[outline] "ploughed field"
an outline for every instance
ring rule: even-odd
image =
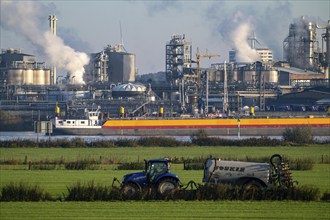
[[[97,184],[110,186],[114,177],[121,179],[123,175],[136,170],[118,170],[118,163],[134,162],[163,157],[168,157],[178,161],[209,156],[223,158],[240,159],[269,157],[276,153],[283,155],[291,160],[300,159],[307,159],[314,162],[311,170],[293,170],[293,179],[304,185],[309,185],[319,188],[321,193],[330,192],[330,166],[329,162],[330,146],[324,145],[310,145],[312,146],[286,147],[170,147],[126,147],[104,148],[0,148],[0,188],[8,184],[22,182],[37,184],[46,191],[54,198],[60,198],[67,193],[67,187],[73,185],[78,182],[85,183],[92,180]],[[292,201],[200,201],[142,201],[88,202],[0,202],[0,219],[116,219],[145,219],[149,218],[168,219],[190,219],[195,218],[200,219],[213,218],[244,219],[248,218],[255,219],[330,219],[330,207],[329,202],[317,201],[310,202]],[[92,169],[82,170],[66,170],[63,165],[42,169],[36,169],[31,166],[38,163],[51,164],[55,161],[66,162],[84,160],[93,161],[99,161]],[[183,164],[179,162],[172,165],[172,172],[178,174],[183,184],[191,180],[202,183],[203,170],[183,170]]]

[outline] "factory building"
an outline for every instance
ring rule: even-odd
[[[90,55],[91,61],[86,69],[88,69],[87,73],[85,77],[87,82],[91,82],[93,83],[97,82],[101,82],[122,83],[135,82],[136,74],[136,64],[135,66],[136,61],[135,54],[124,51],[121,45],[113,47],[108,45],[102,52],[96,53]]]
[[[191,68],[192,60],[192,46],[190,42],[186,41],[185,36],[186,35],[172,35],[170,40],[166,45],[166,76],[167,80],[173,82],[183,76],[183,69],[186,68]]]
[[[50,85],[50,70],[46,67],[45,63],[36,61],[36,57],[32,55],[24,54],[18,49],[10,49],[6,50],[2,50],[2,54],[0,56],[1,63],[0,64],[0,80],[2,85]]]
[[[263,63],[272,63],[273,61],[273,53],[270,49],[266,48],[255,48],[256,51],[259,55],[259,61]],[[237,62],[236,55],[236,49],[235,51],[234,49],[229,51],[229,63],[235,63]]]
[[[260,57],[260,61],[263,63],[269,63],[273,62],[273,54],[271,50],[267,48],[260,48],[256,49],[256,50]]]

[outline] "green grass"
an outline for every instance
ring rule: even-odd
[[[62,158],[73,161],[79,158],[92,158],[97,159],[101,156],[111,158],[116,158],[117,161],[143,161],[143,159],[147,159],[165,157],[181,157],[190,158],[203,156],[206,157],[210,155],[221,157],[243,158],[247,156],[252,157],[269,157],[275,153],[283,154],[291,158],[311,158],[317,162],[321,160],[322,155],[330,155],[330,147],[325,145],[318,145],[316,146],[292,147],[177,147],[173,148],[155,147],[119,148],[99,148],[95,149],[89,148],[76,148],[72,149],[60,148],[12,148],[8,149],[0,148],[0,160],[15,159],[25,160],[25,155],[30,160],[54,160]],[[111,185],[112,181],[114,177],[121,179],[123,175],[133,171],[119,171],[115,170],[116,165],[101,165],[101,170],[86,170],[82,171],[66,170],[61,169],[57,170],[28,170],[28,165],[0,165],[0,187],[11,182],[18,182],[22,181],[35,184],[37,183],[53,196],[63,195],[66,191],[67,186],[74,184],[78,181],[85,182],[93,180],[99,184]],[[293,171],[293,178],[301,184],[313,185],[320,188],[321,192],[329,191],[330,179],[330,164],[315,164],[313,170],[307,171]],[[195,171],[183,171],[183,164],[172,164],[172,172],[179,175],[183,184],[193,180],[198,183],[201,183],[203,171],[199,170]]]
[[[29,202],[5,202],[1,203],[0,219],[4,220],[9,219],[33,219],[37,220],[58,219],[68,220],[73,219],[87,219],[91,220],[96,219],[300,219],[330,219],[329,202],[251,202],[247,201],[243,202],[239,201],[200,202],[170,201],[167,202],[161,201],[159,202],[41,202],[37,203]]]
[[[210,156],[224,158],[224,157],[243,158],[247,156],[252,157],[269,157],[273,154],[277,153],[292,158],[310,158],[317,163],[321,161],[322,155],[330,156],[330,146],[324,145],[314,145],[316,146],[289,147],[291,146],[281,147],[136,147],[124,148],[120,147],[114,148],[35,148],[0,148],[0,161],[7,160],[19,160],[24,161],[27,157],[27,161],[54,160],[64,159],[66,161],[70,161],[87,158],[90,159],[98,159],[101,157],[104,159],[110,159],[118,162],[129,162],[142,161],[145,159],[150,159],[164,157],[190,158],[199,157],[206,157]]]
[[[66,219],[159,219],[304,219],[330,219],[330,202],[323,202],[265,201],[261,202],[237,201],[219,201],[215,202],[209,201],[205,202],[195,201],[191,202],[179,201],[166,201],[148,202],[137,202],[0,202],[0,220],[13,219]],[[42,149],[38,148],[8,149],[0,148],[0,161],[12,159],[24,161],[26,156],[28,161],[52,160],[63,159],[67,161],[72,161],[83,158],[97,159],[101,156],[122,162],[131,162],[163,157],[182,157],[189,158],[212,155],[216,157],[228,157],[237,158],[270,156],[275,153],[283,154],[291,158],[310,158],[317,163],[321,160],[322,155],[330,155],[330,147],[325,145],[317,146],[291,147],[177,147],[173,148],[151,147],[123,148],[100,148],[96,149],[86,148],[76,148],[72,149],[56,148]],[[61,196],[68,191],[66,187],[74,184],[78,181],[85,182],[93,180],[98,184],[111,185],[114,176],[121,179],[123,175],[133,171],[121,171],[115,170],[115,165],[103,165],[101,170],[85,170],[81,171],[60,169],[56,170],[28,170],[28,165],[0,165],[0,188],[8,183],[24,181],[31,184],[38,184],[54,197]],[[299,184],[316,186],[323,192],[329,191],[330,179],[330,164],[314,164],[313,170],[307,171],[293,171],[293,177]],[[172,164],[172,172],[179,175],[184,184],[191,180],[201,183],[203,172],[199,170],[189,171],[183,171],[183,164]]]
[[[314,170],[304,171],[292,171],[294,180],[298,181],[299,184],[308,185],[312,185],[318,187],[322,193],[325,192],[330,192],[330,164],[316,164],[313,169]],[[329,213],[330,211],[330,205],[329,207]]]
[[[107,170],[85,170],[81,171],[61,170],[1,170],[1,174],[0,187],[1,187],[11,182],[18,182],[22,181],[34,184],[38,184],[53,196],[60,196],[67,192],[66,187],[74,184],[79,181],[82,182],[95,181],[95,183],[110,186],[114,177],[121,179],[126,174],[134,171],[106,169]],[[298,181],[300,185],[312,185],[318,187],[322,193],[330,190],[329,188],[330,182],[330,164],[316,164],[313,170],[307,171],[293,171],[293,178]],[[172,167],[172,173],[176,173],[180,178],[183,183],[188,183],[191,179],[198,183],[202,183],[203,171],[199,170],[185,171],[182,164],[174,164]]]

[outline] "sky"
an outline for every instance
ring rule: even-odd
[[[165,71],[165,47],[173,34],[185,34],[185,38],[192,43],[194,59],[198,47],[201,53],[217,54],[221,57],[201,60],[201,66],[206,67],[213,63],[228,61],[228,51],[235,47],[237,37],[244,41],[246,37],[242,32],[247,31],[248,36],[254,32],[262,47],[272,49],[275,60],[281,60],[283,56],[282,51],[283,40],[287,37],[290,23],[303,16],[321,26],[326,26],[330,16],[330,0],[306,0],[302,1],[296,0],[281,1],[217,0],[151,1],[114,1],[62,0],[50,1],[36,0],[31,2],[18,0],[14,1],[0,0],[1,23],[0,28],[0,49],[15,48],[21,48],[24,53],[36,55],[39,61],[63,66],[63,71],[80,71],[79,66],[75,69],[67,67],[69,61],[77,65],[85,65],[88,61],[84,54],[100,52],[108,45],[114,45],[120,43],[122,35],[125,50],[136,55],[136,66],[139,74]],[[48,16],[54,13],[57,17],[57,31],[58,39],[50,39],[43,33],[49,30]],[[43,44],[54,44],[53,48]],[[322,30],[318,30],[318,35],[323,34]],[[24,24],[32,19],[32,24]],[[62,52],[67,50],[67,55],[61,55],[66,53]],[[23,5],[19,9],[17,5]],[[76,58],[71,60],[70,56]]]

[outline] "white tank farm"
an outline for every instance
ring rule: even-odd
[[[278,72],[275,70],[262,70],[262,75],[264,76],[264,80],[265,82],[274,83],[278,83]],[[252,71],[244,71],[243,76],[243,81],[245,82],[249,82],[258,81],[258,77],[255,70],[250,70]]]
[[[48,69],[32,69],[14,68],[12,69],[8,69],[7,80],[8,85],[49,85],[50,83],[50,70]]]

